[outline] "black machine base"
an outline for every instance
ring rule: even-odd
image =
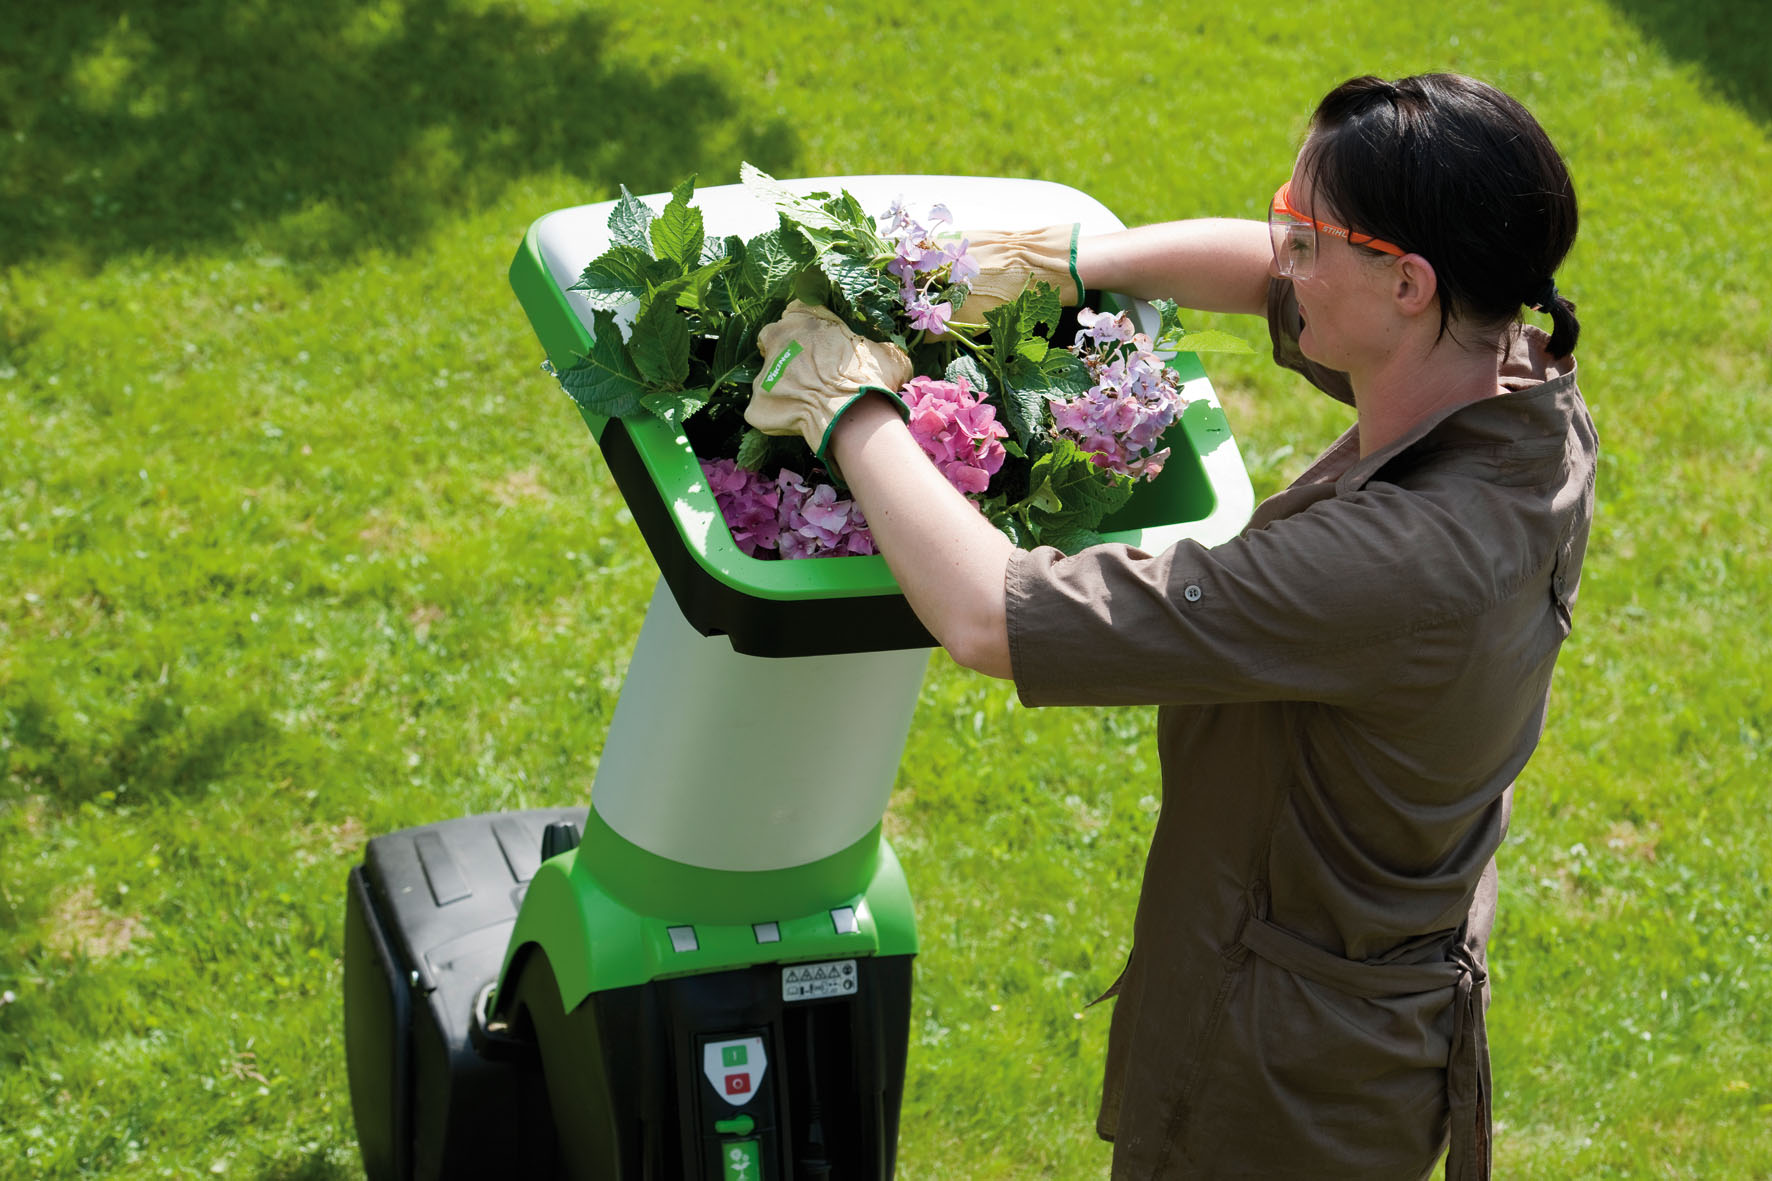
[[[829,1178],[881,1181],[892,1177],[908,1035],[912,956],[864,957],[831,965],[831,971],[854,972],[855,989],[816,999],[789,999],[782,964],[768,963],[594,993],[570,1012],[563,1011],[552,966],[537,948],[517,963],[500,1000],[501,1019],[488,1020],[487,1005],[524,892],[542,857],[544,838],[557,853],[583,828],[585,809],[554,809],[461,818],[374,838],[349,880],[345,967],[345,1025],[352,1104],[369,1180],[503,1176],[614,1181],[812,1181]]]

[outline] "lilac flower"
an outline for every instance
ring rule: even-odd
[[[1081,345],[1086,339],[1096,344],[1133,340],[1135,329],[1130,319],[1123,313],[1116,315],[1085,308],[1079,311],[1077,319],[1085,330],[1077,334],[1074,345]]]
[[[1150,480],[1160,473],[1171,451],[1156,445],[1185,407],[1178,376],[1152,351],[1149,337],[1136,331],[1129,317],[1084,309],[1077,315],[1081,330],[1071,349],[1087,366],[1094,384],[1083,395],[1051,405],[1052,421],[1057,432],[1072,439],[1099,466],[1127,475]]]
[[[977,262],[968,253],[968,240],[937,244],[934,228],[952,222],[952,213],[942,204],[932,208],[927,226],[910,217],[899,198],[879,218],[882,238],[893,245],[894,255],[886,264],[886,270],[900,281],[900,297],[913,328],[939,335],[945,333],[952,314],[952,300],[935,303],[936,296],[950,286],[968,287],[980,272]],[[938,321],[934,317],[939,308],[947,308]]]
[[[907,303],[907,310],[912,327],[920,331],[926,331],[936,336],[945,334],[947,322],[952,318],[953,309],[951,302],[932,303],[926,295],[918,295]]]
[[[950,282],[968,284],[981,273],[979,265],[968,253],[970,242],[965,238],[956,243],[949,243],[944,250],[950,269],[949,276]]]
[[[933,273],[950,264],[952,260],[950,256],[944,248],[931,246],[922,250],[916,265],[916,271],[921,274]]]

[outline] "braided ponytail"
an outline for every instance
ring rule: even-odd
[[[1575,304],[1561,297],[1553,279],[1546,279],[1535,294],[1523,302],[1532,309],[1550,315],[1554,324],[1547,350],[1551,356],[1559,358],[1571,354],[1579,338],[1580,325],[1575,315]]]

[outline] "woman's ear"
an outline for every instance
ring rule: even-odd
[[[1408,315],[1419,315],[1437,306],[1437,276],[1431,263],[1423,256],[1414,253],[1401,256],[1393,270],[1393,297],[1397,302],[1398,310]]]

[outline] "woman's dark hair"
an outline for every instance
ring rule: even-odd
[[[1553,277],[1577,235],[1576,195],[1564,162],[1535,118],[1519,102],[1485,83],[1456,74],[1425,74],[1388,82],[1369,76],[1348,80],[1326,95],[1314,113],[1302,163],[1316,196],[1355,229],[1424,256],[1436,269],[1443,335],[1453,315],[1499,329],[1517,318],[1522,304],[1549,313],[1554,324],[1548,351],[1557,358],[1573,351],[1580,331],[1573,304],[1556,293]]]

